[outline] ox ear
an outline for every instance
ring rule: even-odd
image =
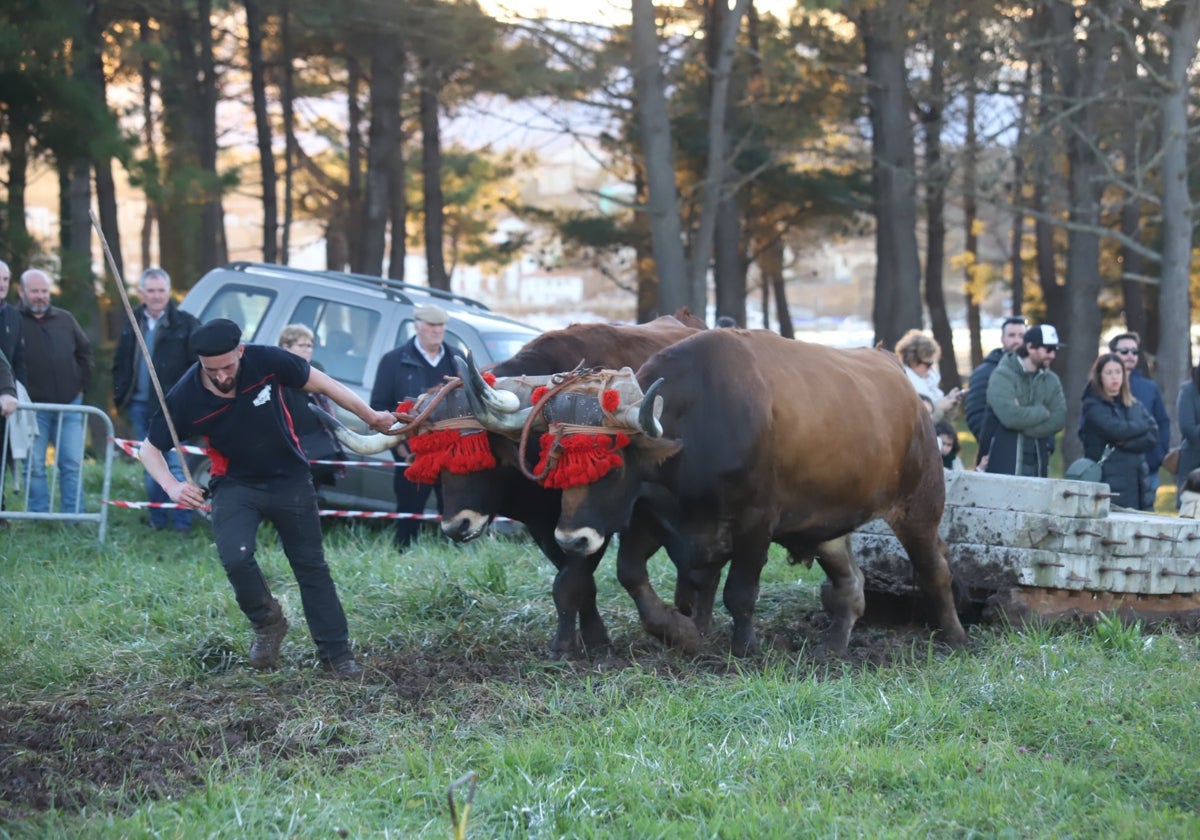
[[[310,404],[310,408],[326,428],[330,430],[341,444],[349,450],[361,455],[375,454],[390,450],[405,440],[406,436],[397,436],[379,433],[368,435],[359,434],[346,427],[335,417],[314,404]],[[402,427],[404,423],[398,422],[391,428],[397,429]]]
[[[683,442],[675,439],[665,438],[651,438],[647,436],[635,436],[631,441],[632,445],[636,446],[643,457],[657,465],[661,464],[679,453],[683,448]]]

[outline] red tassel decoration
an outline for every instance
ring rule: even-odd
[[[545,395],[547,391],[546,386],[537,386],[532,392],[531,396],[532,404],[537,405]]]
[[[606,413],[611,414],[619,407],[620,397],[619,393],[613,389],[607,389],[602,392],[601,406]]]
[[[483,381],[490,387],[495,385],[496,379],[494,373],[486,372],[481,374]]]
[[[404,414],[408,414],[411,412],[415,405],[414,401],[410,400],[406,400],[397,404],[395,411],[395,413]]]
[[[624,459],[619,451],[629,444],[629,436],[618,432],[615,436],[606,434],[580,434],[565,436],[560,439],[556,463],[541,482],[544,486],[554,489],[561,489],[593,483],[606,475],[613,469],[622,465]],[[544,472],[554,447],[555,434],[547,431],[540,439],[541,455],[535,471],[538,475]]]
[[[464,474],[493,468],[497,465],[486,433],[480,432],[465,434],[455,428],[429,432],[411,437],[408,443],[413,462],[405,469],[405,477],[414,483],[435,484],[443,470],[447,469],[456,474]]]

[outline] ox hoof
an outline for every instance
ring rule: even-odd
[[[702,643],[702,637],[698,629],[690,619],[676,611],[672,611],[672,617],[661,638],[669,646],[687,656],[694,656],[700,653]]]
[[[748,634],[740,634],[735,633],[731,641],[731,653],[734,657],[743,658],[754,656],[760,653],[760,646],[756,635],[753,631]]]

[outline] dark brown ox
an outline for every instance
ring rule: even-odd
[[[518,465],[517,444],[511,437],[519,434],[529,404],[530,388],[507,383],[522,398],[510,417],[494,406],[505,399],[491,399],[477,408],[487,426],[508,430],[509,434],[488,432],[489,447],[496,460],[495,468],[463,473],[441,472],[444,534],[462,543],[477,538],[498,515],[522,522],[537,545],[558,570],[552,589],[558,623],[549,654],[554,657],[574,655],[583,647],[593,650],[608,644],[608,634],[596,605],[595,571],[609,542],[603,538],[587,552],[567,554],[558,544],[553,533],[560,514],[561,491],[544,488],[524,477]],[[664,316],[642,325],[577,324],[537,336],[512,358],[493,367],[488,373],[512,380],[562,373],[578,366],[637,367],[657,351],[704,328],[704,323],[683,309],[674,316]],[[463,416],[474,417],[461,390],[451,393],[424,421],[427,426],[462,422]],[[357,452],[381,451],[395,445],[395,439],[384,436],[338,435],[346,446]],[[478,399],[477,389],[469,396]],[[482,427],[477,424],[468,433]]]
[[[908,553],[920,589],[945,640],[958,645],[967,640],[955,610],[944,544],[937,534],[945,499],[943,470],[930,417],[892,355],[876,349],[840,350],[785,339],[765,331],[717,330],[697,334],[654,355],[636,374],[643,390],[661,380],[662,417],[629,437],[622,465],[598,481],[565,489],[556,537],[566,552],[591,553],[619,531],[618,577],[636,603],[645,630],[688,653],[696,652],[711,620],[713,600],[723,565],[730,564],[723,600],[733,620],[732,651],[741,656],[758,649],[753,619],[762,567],[771,541],[786,547],[795,563],[817,561],[830,579],[822,600],[833,621],[822,641],[823,652],[844,653],[852,627],[864,611],[863,577],[848,549],[848,534],[876,516],[887,520]],[[680,585],[675,608],[667,606],[651,587],[645,561],[665,542],[692,591]],[[547,405],[549,420],[565,419],[579,407],[564,403],[562,413]]]

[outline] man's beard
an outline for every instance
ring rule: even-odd
[[[49,308],[49,304],[30,304],[28,307],[29,311],[35,316],[39,317],[45,314]]]
[[[224,394],[232,393],[236,386],[236,379],[231,379],[227,382],[221,384],[215,381],[211,382],[218,391]]]

